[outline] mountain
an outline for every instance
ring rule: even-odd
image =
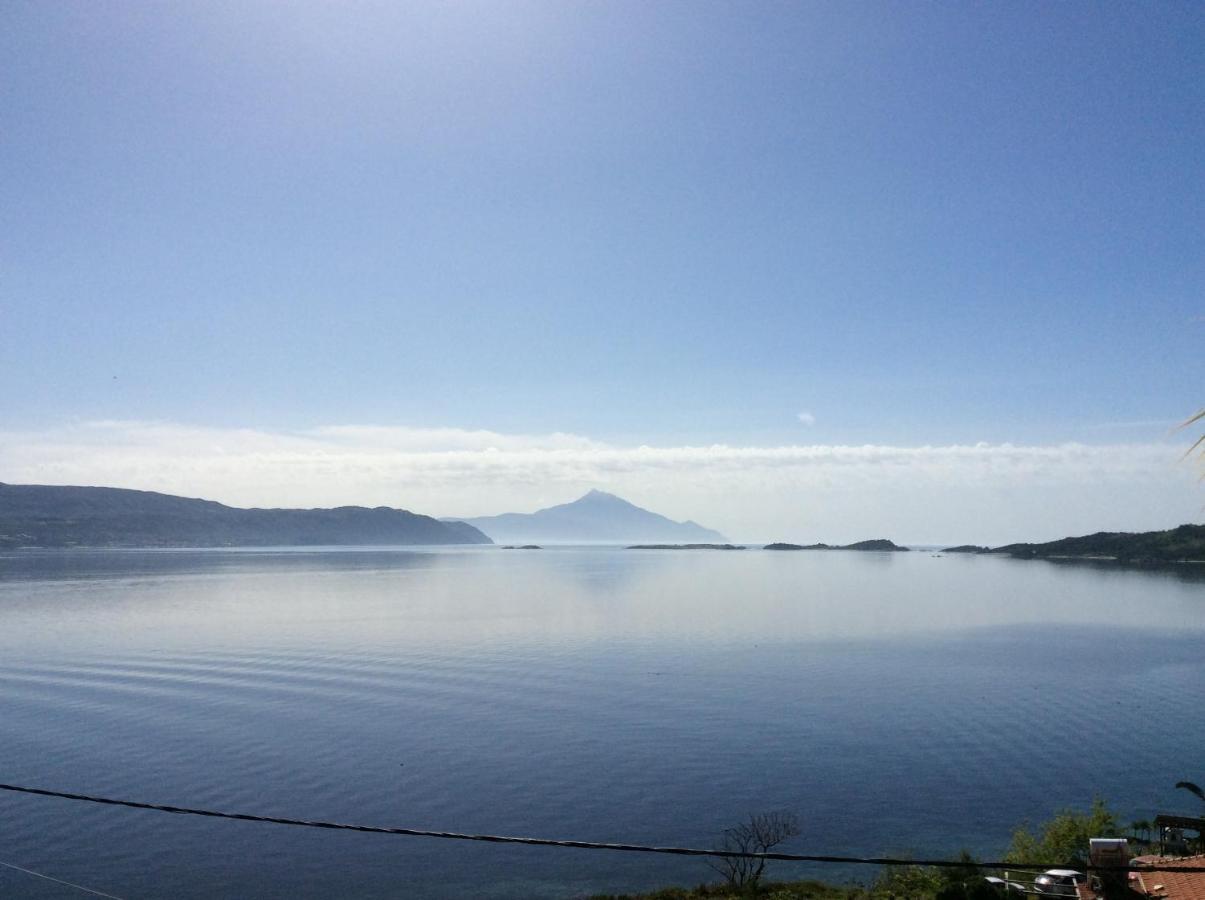
[[[388,507],[367,508],[350,506],[331,509],[239,509],[215,502],[144,491],[99,487],[69,487],[0,484],[0,548],[29,547],[168,547],[486,544],[491,540],[474,527],[458,522],[442,522],[434,518]]]
[[[572,502],[542,509],[533,513],[508,513],[495,516],[472,518],[461,520],[477,528],[499,543],[586,543],[595,542],[618,543],[641,542],[678,543],[722,543],[726,540],[721,534],[690,521],[678,522],[636,506],[614,495],[592,489],[584,496]]]
[[[984,552],[1008,555],[1019,558],[1107,558],[1125,562],[1154,562],[1205,561],[1205,525],[1186,524],[1170,530],[1139,533],[1118,533],[1102,532],[1080,537],[1071,537],[1040,544],[1020,543],[994,548]]]

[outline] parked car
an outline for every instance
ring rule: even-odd
[[[1076,885],[1085,882],[1087,878],[1085,874],[1074,870],[1064,869],[1050,869],[1038,876],[1034,881],[1034,888],[1038,893],[1053,896],[1075,897],[1077,893]]]

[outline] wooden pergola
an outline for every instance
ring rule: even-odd
[[[1205,818],[1160,814],[1155,817],[1154,824],[1159,836],[1159,855],[1166,856],[1170,850],[1173,855],[1183,855],[1189,852],[1189,843],[1183,836],[1184,831],[1196,831],[1196,837],[1193,841],[1197,846],[1196,852],[1202,852],[1205,848],[1200,846],[1205,835]]]

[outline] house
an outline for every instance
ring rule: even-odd
[[[1205,854],[1191,856],[1173,857],[1144,856],[1133,859],[1134,866],[1156,866],[1150,871],[1137,871],[1131,881],[1132,888],[1138,897],[1168,900],[1205,900]],[[1181,871],[1186,869],[1195,869],[1200,871]]]
[[[1092,875],[1074,886],[1077,900],[1205,900],[1205,854],[1187,855],[1167,855],[1169,834],[1161,833],[1160,854],[1139,856],[1130,860],[1128,845],[1124,839],[1094,839],[1090,841],[1089,870]],[[1205,820],[1163,822],[1164,829],[1195,828],[1199,832]],[[1172,847],[1181,844],[1181,832],[1176,830]]]

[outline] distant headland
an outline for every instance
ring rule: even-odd
[[[432,517],[387,507],[370,508],[350,506],[327,509],[240,509],[210,501],[121,488],[0,484],[0,549],[98,547],[123,548],[252,547],[262,546],[492,544],[491,539],[472,526],[458,522],[442,522]]]
[[[965,545],[948,548],[945,553],[998,554],[1024,559],[1096,559],[1132,563],[1205,562],[1205,525],[1185,524],[1169,530],[1137,533],[1117,532],[1100,532],[1085,536],[1065,538],[1044,543],[1016,543],[993,548]]]

